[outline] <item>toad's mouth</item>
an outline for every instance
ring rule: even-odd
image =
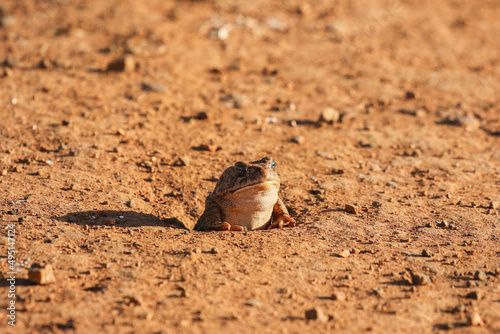
[[[232,192],[234,194],[245,191],[252,190],[267,190],[271,188],[272,187],[278,187],[279,189],[280,183],[278,180],[270,180],[262,182],[258,182],[251,184],[247,185]]]

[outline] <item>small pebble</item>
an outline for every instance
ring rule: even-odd
[[[345,301],[347,298],[345,293],[340,291],[334,291],[331,297],[332,300],[341,301]]]
[[[198,120],[204,120],[208,119],[208,113],[206,111],[202,111],[198,113],[194,118]]]
[[[165,86],[144,81],[143,83],[142,81],[142,89],[145,91],[164,92],[168,91],[167,90],[167,88]]]
[[[298,136],[291,139],[291,142],[298,144],[300,144],[304,143],[304,137],[301,135]]]
[[[433,257],[435,254],[432,252],[427,250],[423,250],[422,252],[422,256],[425,257]]]
[[[472,299],[479,300],[483,299],[483,293],[479,290],[469,292],[466,296],[466,298]]]
[[[426,285],[432,283],[430,277],[424,274],[420,273],[411,272],[411,280],[413,285]]]
[[[136,66],[136,64],[134,60],[131,56],[127,56],[115,59],[108,64],[106,69],[107,71],[124,72],[131,72],[135,70]]]
[[[307,320],[316,320],[320,322],[326,322],[328,321],[328,317],[321,308],[317,307],[316,308],[310,309],[305,311],[305,316]]]
[[[478,312],[474,312],[470,314],[467,319],[467,325],[470,326],[483,326],[484,324],[484,323],[480,316]]]
[[[178,157],[177,161],[174,164],[174,165],[179,166],[188,166],[190,164],[190,160],[189,156],[185,155]]]
[[[345,204],[345,206],[344,211],[348,213],[355,214],[357,214],[358,210],[357,206],[349,204]]]
[[[474,275],[474,279],[477,280],[481,281],[485,281],[487,280],[487,276],[485,272],[481,271],[476,271]]]
[[[319,118],[318,123],[323,123],[332,124],[339,121],[340,117],[340,112],[332,108],[324,108]]]
[[[261,303],[257,300],[249,300],[244,304],[247,306],[257,307],[261,307]]]
[[[466,310],[466,306],[463,304],[462,304],[455,306],[455,308],[451,311],[454,313],[464,313]]]
[[[211,249],[211,253],[214,254],[218,254],[219,252],[218,248],[215,247]]]
[[[8,173],[8,171],[4,169],[4,171],[3,169],[0,173],[2,176],[6,176]]]
[[[52,283],[56,282],[56,281],[53,270],[52,265],[48,264],[44,266],[42,266],[39,264],[33,264],[29,270],[28,276],[30,281],[34,282],[35,283],[43,285]]]
[[[346,258],[350,256],[350,251],[345,249],[343,249],[339,254],[340,257]]]

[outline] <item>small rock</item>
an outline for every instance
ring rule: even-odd
[[[474,312],[470,314],[467,319],[467,325],[470,326],[483,326],[484,324],[484,323],[480,316],[478,312]]]
[[[56,281],[53,270],[52,265],[48,264],[49,265],[42,266],[39,264],[33,264],[29,270],[28,276],[30,281],[34,282],[35,283],[43,285],[52,283],[56,282]]]
[[[3,169],[0,173],[0,175],[5,176],[8,174],[8,171],[4,169],[4,171]]]
[[[430,228],[434,228],[438,225],[434,222],[428,222],[426,225],[426,227]]]
[[[432,283],[430,277],[422,273],[419,273],[411,272],[411,284],[416,285],[426,285]]]
[[[340,257],[346,258],[350,256],[350,251],[345,249],[343,249],[339,254]]]
[[[46,59],[43,59],[39,62],[38,67],[41,69],[50,69],[54,67],[52,62]]]
[[[144,81],[143,83],[142,81],[142,89],[145,91],[164,92],[167,92],[167,88],[165,86]]]
[[[410,99],[414,99],[416,98],[416,94],[415,93],[411,91],[407,91],[405,94],[405,99],[409,100]]]
[[[208,119],[208,113],[206,111],[202,111],[198,113],[194,118],[198,120],[204,120]]]
[[[479,300],[483,299],[483,293],[479,290],[475,290],[470,292],[466,295],[466,298],[475,299],[475,300]]]
[[[345,293],[340,291],[334,291],[331,297],[332,300],[341,301],[345,301],[347,298]]]
[[[145,206],[142,200],[136,198],[132,198],[128,203],[128,206],[133,209],[139,209]]]
[[[218,248],[214,247],[211,249],[211,253],[214,254],[218,254],[219,252]]]
[[[433,257],[435,254],[432,252],[427,250],[423,250],[422,252],[422,256],[425,257]]]
[[[124,57],[118,58],[114,60],[109,63],[106,69],[107,71],[124,72],[131,72],[135,70],[136,66],[136,64],[134,60],[131,56],[126,56]]]
[[[190,160],[189,156],[185,155],[178,157],[177,161],[175,162],[174,163],[175,166],[188,166],[190,164]]]
[[[500,203],[495,201],[491,201],[493,202],[490,202],[489,207],[489,209],[499,209],[500,207]]]
[[[455,306],[455,308],[453,308],[452,312],[455,313],[464,313],[466,310],[466,306],[464,304],[460,304],[460,305]]]
[[[319,118],[318,123],[323,123],[332,124],[339,121],[340,117],[340,112],[332,108],[324,108]]]
[[[476,271],[474,275],[474,279],[477,280],[481,281],[485,281],[487,280],[487,276],[485,272],[481,271]]]
[[[257,300],[249,300],[244,304],[247,306],[257,307],[261,307],[261,303]]]
[[[332,174],[337,175],[341,175],[345,174],[345,171],[342,169],[333,169],[332,172]]]
[[[205,151],[215,152],[221,150],[222,148],[222,147],[212,144],[208,145],[206,144],[202,144],[195,148],[196,150]]]
[[[307,310],[305,312],[305,316],[307,320],[316,320],[320,322],[326,322],[328,321],[328,317],[321,308],[317,307],[309,310]]]
[[[345,204],[345,206],[344,211],[348,213],[355,214],[357,214],[358,210],[357,206],[349,204]]]
[[[291,142],[298,144],[302,144],[304,141],[304,137],[302,135],[298,135],[300,136],[297,136],[291,139]]]
[[[481,122],[471,113],[468,112],[452,111],[441,120],[441,124],[446,124],[458,126],[463,127],[467,131],[472,131],[476,130],[481,126]]]
[[[447,228],[449,227],[449,223],[445,220],[442,220],[441,222],[437,224],[437,226]]]

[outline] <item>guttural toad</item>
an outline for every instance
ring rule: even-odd
[[[201,231],[220,230],[238,230],[242,231],[249,230],[280,228],[284,226],[294,226],[296,222],[289,214],[287,209],[279,196],[280,179],[276,171],[276,165],[272,157],[265,157],[260,160],[248,163],[238,162],[225,170],[218,181],[214,190],[205,200],[205,210],[193,229]]]

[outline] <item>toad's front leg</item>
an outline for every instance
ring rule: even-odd
[[[198,220],[193,230],[204,231],[245,231],[244,227],[236,225],[232,225],[222,220],[221,208],[220,207],[219,200],[215,194],[210,194],[207,198],[205,202],[205,210],[202,215]]]
[[[276,203],[273,208],[272,220],[270,225],[269,225],[267,229],[278,228],[282,228],[285,226],[294,226],[296,225],[296,221],[292,218],[290,216],[287,209],[284,204],[280,197],[278,197],[278,201]]]

